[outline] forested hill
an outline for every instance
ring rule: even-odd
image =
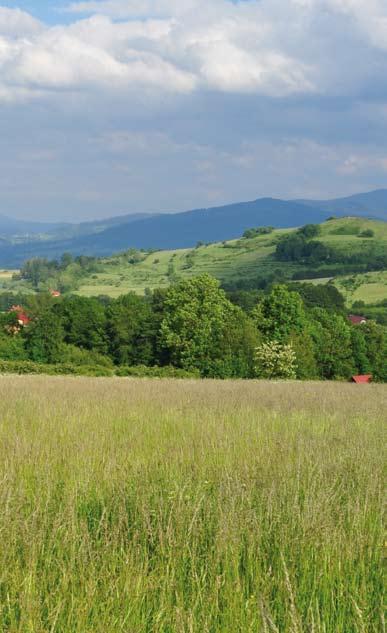
[[[249,227],[270,225],[276,228],[287,228],[322,222],[332,215],[339,216],[353,215],[387,220],[387,189],[347,198],[327,201],[294,201],[265,198],[213,208],[166,214],[156,214],[152,216],[130,215],[76,225],[52,226],[23,224],[0,217],[0,236],[8,240],[0,244],[0,266],[6,268],[19,267],[27,258],[36,257],[59,258],[65,251],[73,255],[108,256],[116,252],[130,248],[145,249],[161,249],[192,248],[198,241],[211,242],[229,240],[240,235]]]

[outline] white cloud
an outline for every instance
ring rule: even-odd
[[[387,0],[248,0],[235,3],[228,0],[110,0],[73,3],[65,24],[45,25],[23,11],[0,8],[0,213],[28,213],[49,217],[53,213],[89,217],[141,210],[172,210],[267,195],[326,197],[385,185],[387,167],[385,145],[387,130]]]
[[[0,35],[12,37],[15,36],[17,37],[30,35],[39,32],[42,28],[43,25],[37,20],[27,13],[22,11],[19,9],[11,9],[0,6]]]
[[[276,97],[319,90],[313,65],[283,39],[285,28],[284,16],[278,22],[278,6],[266,11],[266,5],[253,2],[238,5],[222,0],[206,3],[202,0],[160,0],[155,2],[130,2],[84,3],[73,5],[72,10],[78,13],[87,9],[102,12],[68,25],[50,27],[42,25],[23,12],[7,10],[7,22],[14,26],[2,35],[0,42],[0,95],[13,95],[17,100],[22,91],[29,91],[32,97],[45,91],[49,94],[54,90],[63,89],[82,91],[92,85],[106,91],[119,89],[123,94],[144,88],[160,92],[185,93],[205,89],[227,92],[249,92]],[[115,16],[125,15],[128,20],[117,22],[105,15],[106,11]]]
[[[74,15],[74,21],[68,25],[44,26],[25,12],[0,7],[0,99],[39,98],[58,89],[81,92],[93,86],[107,92],[121,92],[124,96],[140,90],[153,91],[158,97],[165,92],[184,94],[203,89],[234,93],[248,92],[274,97],[308,93],[339,94],[356,91],[372,74],[372,48],[387,48],[387,5],[384,0],[311,0],[265,0],[234,3],[227,0],[108,0],[74,3],[66,10]],[[79,20],[79,14],[90,16]]]

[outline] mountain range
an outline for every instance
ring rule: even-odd
[[[200,242],[209,242],[227,240],[239,236],[248,228],[268,225],[278,228],[289,228],[311,223],[322,222],[332,215],[340,217],[351,215],[387,220],[387,189],[375,191],[332,200],[283,200],[272,198],[261,198],[253,201],[236,203],[217,207],[175,213],[143,214],[133,214],[78,224],[62,223],[40,223],[16,220],[0,215],[0,266],[6,268],[19,267],[24,260],[33,257],[57,258],[66,252],[78,255],[106,256],[129,248],[146,249],[169,249],[191,247]]]

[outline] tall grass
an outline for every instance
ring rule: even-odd
[[[387,401],[387,387],[313,383],[305,384],[26,377],[0,377],[0,632],[54,633],[235,633],[347,633],[384,631],[382,604],[382,498],[383,430]]]

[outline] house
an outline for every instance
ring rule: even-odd
[[[368,374],[369,375],[360,375],[352,376],[352,382],[356,383],[357,384],[366,384],[371,382],[372,380],[372,375]]]
[[[49,291],[52,297],[57,298],[61,296],[61,295],[60,291],[56,290],[50,289],[50,291]]]
[[[31,320],[25,312],[22,306],[18,305],[13,305],[9,310],[10,313],[15,313],[19,326],[23,327],[27,326],[30,322]]]
[[[349,315],[348,318],[350,322],[354,325],[361,325],[366,323],[367,321],[367,320],[364,316],[354,315]]]

